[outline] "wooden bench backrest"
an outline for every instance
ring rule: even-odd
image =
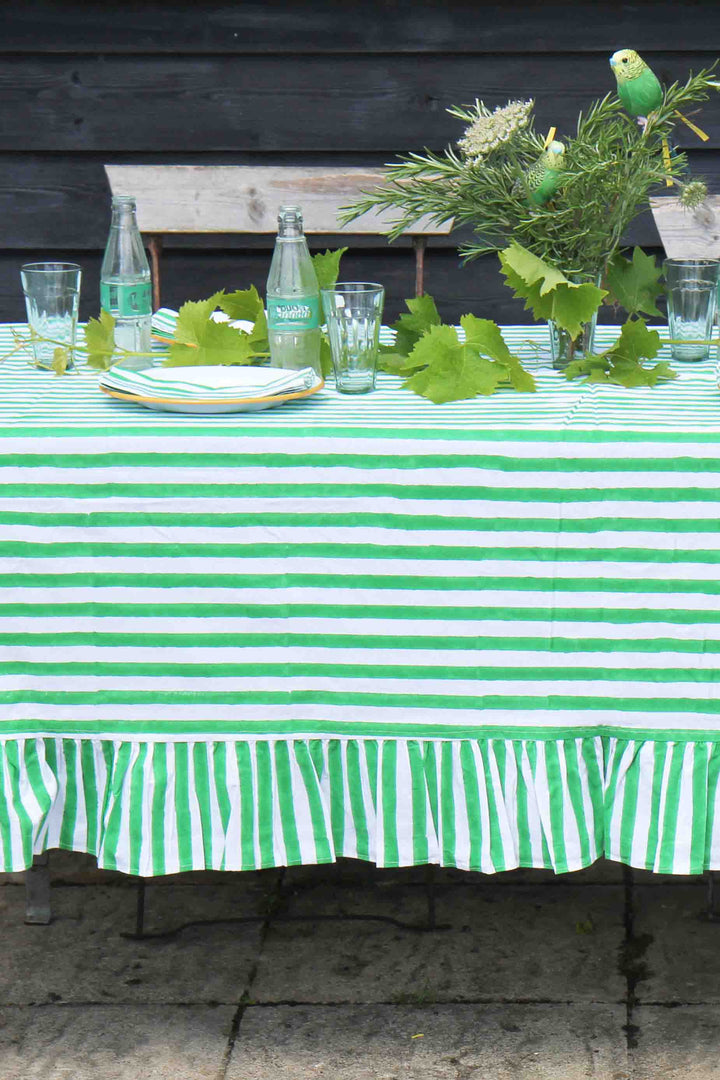
[[[338,209],[360,200],[362,193],[385,183],[385,173],[361,168],[333,169],[325,167],[254,166],[106,165],[105,169],[113,195],[134,195],[137,200],[138,222],[141,232],[150,234],[239,233],[272,235],[276,233],[278,208],[285,204],[302,206],[306,233],[313,234],[379,235],[388,232],[392,214],[371,212],[345,227],[338,223]],[[451,221],[438,226],[422,220],[406,231],[411,235],[438,235],[450,233]]]
[[[274,235],[277,230],[277,213],[281,204],[301,205],[306,234],[382,235],[387,232],[393,219],[392,213],[369,212],[348,225],[342,226],[338,221],[339,209],[361,200],[362,194],[386,182],[384,172],[352,167],[343,169],[309,166],[106,165],[105,169],[113,195],[134,195],[137,201],[137,217],[140,230],[148,239],[153,281],[153,303],[156,310],[160,305],[160,256],[163,235],[227,233]],[[416,265],[415,295],[422,295],[424,287],[424,252],[427,235],[445,235],[452,230],[452,220],[438,225],[424,218],[405,231],[413,237]]]
[[[655,222],[668,258],[691,259],[720,259],[720,196],[710,196],[696,210],[688,210],[680,204],[679,198],[670,196],[659,196],[650,198],[650,204]]]

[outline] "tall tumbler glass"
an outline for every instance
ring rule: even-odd
[[[337,391],[348,394],[363,394],[375,388],[379,336],[384,300],[384,287],[376,283],[358,282],[340,282],[332,289],[321,289],[323,306],[331,348]]]
[[[720,260],[693,260],[668,259],[663,262],[667,291],[668,319],[672,358],[679,361],[702,361],[710,355],[710,345],[717,307],[718,282],[720,275]]]
[[[56,349],[64,347],[70,350],[68,368],[74,366],[74,351],[76,337],[81,279],[81,267],[73,263],[49,262],[24,264],[21,269],[22,288],[24,293],[29,327],[40,337],[52,340],[35,340],[32,344],[35,366],[42,369],[51,369]]]

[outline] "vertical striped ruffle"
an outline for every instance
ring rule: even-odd
[[[0,746],[0,869],[13,872],[30,866],[34,854],[55,847],[95,854],[101,867],[147,877],[193,869],[250,870],[275,866],[330,862],[343,855],[390,867],[431,863],[491,873],[522,866],[549,868],[559,873],[584,868],[601,856],[658,872],[692,874],[720,866],[720,812],[720,747],[710,743],[659,743],[595,738],[542,741],[525,740],[307,739],[152,743],[51,737],[8,740]]]

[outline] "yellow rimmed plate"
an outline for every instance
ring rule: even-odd
[[[242,384],[256,385],[258,369],[226,366],[199,366],[191,367],[155,368],[151,374],[160,381],[180,381],[197,384],[198,397],[149,396],[103,386],[99,387],[105,394],[117,400],[133,403],[155,411],[202,415],[261,411],[291,402],[305,399],[314,395],[324,388],[324,381],[317,375],[315,384],[301,390],[285,394],[259,395],[255,392],[242,395]],[[219,390],[228,387],[228,396],[201,397],[202,389],[207,387]],[[263,375],[269,379],[287,374],[286,370],[275,368],[262,368]]]

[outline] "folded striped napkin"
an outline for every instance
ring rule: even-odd
[[[318,385],[319,379],[311,367],[295,370],[286,370],[275,368],[216,366],[148,369],[137,371],[116,366],[101,374],[99,381],[100,386],[136,397],[197,401],[238,399],[277,396],[295,393]]]

